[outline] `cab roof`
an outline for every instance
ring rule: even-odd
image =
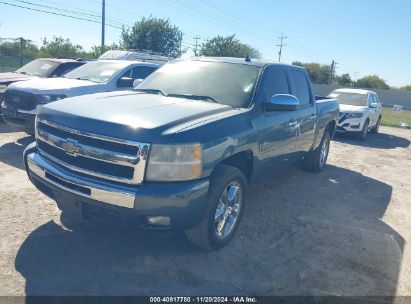
[[[341,89],[337,89],[332,92],[349,93],[365,95],[371,92],[372,93],[376,93],[370,90],[362,89],[361,89],[343,88]]]
[[[274,65],[288,67],[292,67],[304,69],[301,67],[287,64],[275,62],[274,61],[262,60],[252,59],[248,61],[247,62],[245,58],[227,57],[212,57],[202,56],[204,57],[200,57],[185,59],[180,59],[183,60],[201,61],[218,62],[237,64],[241,64],[259,67],[264,67],[268,65]]]

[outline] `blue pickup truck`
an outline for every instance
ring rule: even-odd
[[[167,229],[172,228],[184,230],[188,239],[197,245],[208,250],[215,250],[225,245],[233,236],[238,226],[245,207],[248,185],[275,173],[279,167],[302,159],[306,169],[317,172],[323,170],[327,159],[330,141],[335,132],[340,107],[336,99],[316,100],[307,72],[301,67],[237,58],[203,58],[173,61],[154,72],[133,91],[102,93],[58,101],[43,107],[36,118],[36,142],[28,146],[24,153],[24,161],[29,178],[38,189],[55,200],[63,215],[91,218],[96,217],[118,221],[137,219],[143,228]],[[247,201],[252,205],[252,198]]]

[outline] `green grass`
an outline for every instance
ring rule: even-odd
[[[406,128],[411,129],[411,110],[404,110],[400,113],[392,111],[392,108],[383,108],[382,111],[382,125],[400,127],[402,122],[407,124]]]

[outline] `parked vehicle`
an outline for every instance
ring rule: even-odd
[[[135,80],[141,81],[159,67],[158,64],[121,60],[99,60],[90,62],[66,74],[62,77],[50,79],[37,79],[11,84],[7,89],[5,93],[5,99],[1,106],[5,122],[23,130],[30,134],[34,134],[34,119],[40,108],[45,104],[70,97],[101,92],[106,92],[118,90],[131,90]]]
[[[381,122],[381,110],[382,110],[380,101],[376,93],[368,90],[354,89],[336,89],[327,96],[333,98],[338,98],[340,105],[340,114],[337,126],[337,132],[350,132],[355,134],[360,139],[365,140],[370,130],[373,133],[378,133]]]
[[[116,92],[96,94],[53,103],[42,108],[37,116],[36,141],[25,149],[24,158],[27,172],[33,184],[41,191],[56,201],[63,214],[77,214],[83,217],[99,217],[117,219],[137,217],[144,228],[172,228],[185,230],[188,240],[208,250],[220,248],[230,240],[236,231],[245,207],[248,184],[276,173],[278,168],[304,158],[305,167],[313,172],[323,170],[327,160],[330,141],[334,133],[339,111],[337,99],[315,100],[307,72],[300,67],[236,58],[204,58],[188,60],[176,60],[165,65],[140,84],[134,92]]]
[[[32,61],[23,66],[19,69],[14,72],[10,72],[0,73],[0,103],[2,103],[4,99],[4,93],[8,85],[15,82],[29,80],[35,78],[46,78],[59,77],[72,70],[82,65],[88,61],[84,59],[49,58],[40,58]]]

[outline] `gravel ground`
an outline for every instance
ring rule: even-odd
[[[94,221],[84,222],[70,229],[61,224],[59,211],[54,202],[35,189],[26,177],[21,160],[22,151],[33,139],[23,133],[15,132],[4,124],[0,124],[0,295],[166,295],[247,294],[272,295],[411,295],[411,250],[407,243],[411,240],[411,130],[381,127],[381,134],[370,136],[365,143],[345,137],[337,137],[332,144],[328,166],[324,172],[317,174],[305,172],[297,166],[274,174],[271,179],[253,186],[250,192],[245,213],[238,232],[230,244],[218,252],[206,253],[189,244],[181,234],[133,230]]]

